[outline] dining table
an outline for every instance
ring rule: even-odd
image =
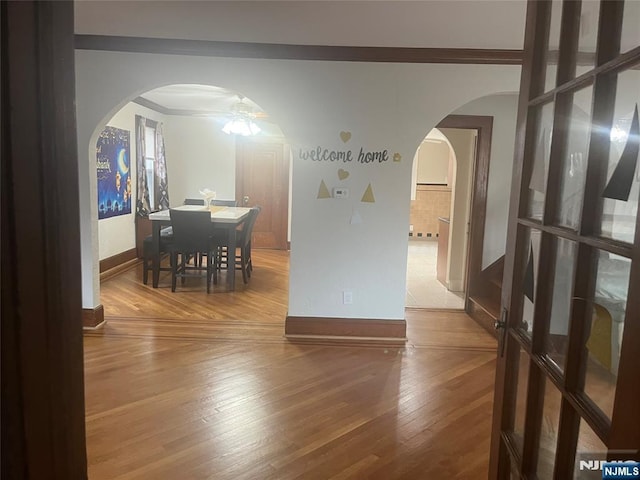
[[[228,253],[229,256],[227,278],[227,288],[230,292],[235,290],[235,263],[236,239],[236,230],[246,219],[249,215],[251,209],[244,207],[214,206],[194,205],[182,205],[172,208],[177,210],[196,211],[210,210],[211,214],[212,229],[213,228],[226,232]],[[166,209],[149,214],[149,219],[152,225],[152,265],[153,279],[152,284],[154,289],[158,287],[159,280],[161,256],[160,253],[160,236],[162,227],[171,226],[170,210]]]

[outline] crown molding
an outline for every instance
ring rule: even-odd
[[[122,52],[180,55],[215,57],[332,61],[367,62],[420,63],[476,64],[521,65],[524,51],[517,49],[472,49],[448,48],[375,47],[304,45],[213,41],[119,36],[75,34],[75,50],[117,51]]]

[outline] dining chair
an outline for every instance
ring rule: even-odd
[[[180,277],[183,285],[186,277],[194,276],[194,272],[206,271],[207,289],[209,294],[212,280],[217,283],[216,261],[218,245],[211,231],[211,216],[209,211],[186,211],[170,209],[170,216],[173,229],[173,240],[171,248],[172,293],[176,290],[177,277]],[[192,267],[186,263],[187,257],[200,255],[206,258],[206,268],[196,262]],[[181,258],[178,263],[178,254]]]
[[[243,224],[241,229],[237,231],[237,235],[234,270],[242,270],[243,282],[247,284],[253,270],[251,256],[251,240],[253,228],[257,218],[261,210],[261,206],[255,206],[250,209],[249,214]],[[220,257],[220,247],[218,247],[218,254]]]
[[[252,236],[253,229],[258,216],[262,209],[262,206],[256,206],[252,208],[252,212],[254,212],[253,218],[251,222],[247,231],[242,238],[241,245],[241,256],[240,260],[244,267],[240,266],[245,270],[247,276],[250,277],[253,269],[252,258],[251,254]]]
[[[198,205],[205,206],[205,200],[201,198],[185,198],[183,204],[184,205]],[[196,255],[194,258],[194,262],[198,262],[198,266],[202,266],[202,259],[201,255]],[[186,260],[189,261],[189,259]]]
[[[237,200],[215,199],[210,201],[210,205],[215,206],[237,207]],[[223,267],[226,268],[227,266],[227,248],[225,245],[221,245],[218,256],[219,268]],[[218,237],[222,237],[226,236],[226,229],[214,228],[213,230],[213,234]]]
[[[147,285],[149,272],[153,269],[153,235],[147,235],[143,241],[143,284]],[[163,257],[163,254],[170,253],[171,247],[173,240],[173,232],[171,227],[166,227],[161,229],[160,236],[159,254]],[[171,267],[164,267],[160,266],[160,271],[171,271]]]
[[[213,199],[215,200],[211,200],[210,204],[214,206],[222,206],[237,207],[237,201],[235,200]]]
[[[183,204],[186,205],[200,205],[204,206],[205,205],[205,201],[204,199],[194,198],[185,198]]]

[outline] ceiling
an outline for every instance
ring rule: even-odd
[[[526,0],[474,0],[380,1],[183,1],[81,1],[75,1],[75,31],[79,34],[111,35],[240,42],[277,43],[307,45],[380,46],[396,47],[489,48],[521,49],[523,45]]]
[[[161,113],[185,116],[206,117],[216,122],[220,129],[233,117],[233,113],[241,98],[243,104],[249,108],[254,122],[261,128],[261,137],[283,137],[283,132],[275,121],[254,102],[248,98],[240,96],[237,92],[215,86],[194,84],[176,84],[162,87],[143,93],[135,102],[151,108]]]
[[[214,86],[190,84],[176,84],[162,87],[143,93],[141,97],[158,105],[164,109],[178,112],[180,111],[194,115],[200,114],[205,115],[229,115],[242,98],[242,102],[250,107],[253,112],[258,114],[263,113],[259,106],[250,99],[242,97],[234,91]]]
[[[486,48],[522,49],[527,0],[509,0],[343,1],[330,0],[252,1],[184,1],[162,0],[128,1],[79,0],[75,2],[75,30],[77,34],[110,35],[238,42],[276,43],[306,45],[380,46],[399,47]],[[193,114],[212,115],[231,112],[238,99],[237,93],[217,87],[200,85],[172,85],[144,93],[142,97],[166,109],[187,111]],[[248,99],[244,99],[257,113],[262,112],[259,106]]]

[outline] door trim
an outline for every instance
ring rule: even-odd
[[[87,479],[85,427],[81,286],[77,140],[75,114],[74,21],[73,2],[1,2],[0,15],[2,26],[2,153],[1,157],[2,309],[2,479],[43,478]]]
[[[472,307],[469,300],[471,280],[481,272],[484,235],[486,218],[486,207],[488,191],[489,167],[490,162],[493,120],[493,116],[465,115],[448,115],[434,128],[445,128],[468,129],[477,130],[477,145],[473,167],[473,182],[471,194],[471,206],[469,216],[469,236],[467,250],[465,288],[465,311],[470,314]],[[478,322],[482,327],[487,328],[482,322]]]

